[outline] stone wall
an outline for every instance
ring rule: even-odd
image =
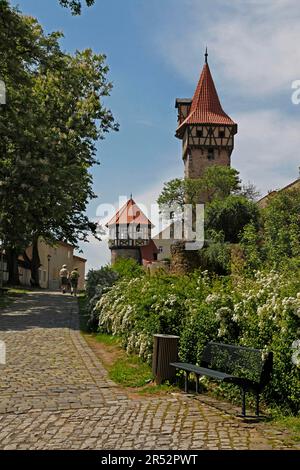
[[[230,166],[230,152],[226,149],[215,149],[215,155],[214,159],[210,160],[208,158],[208,149],[201,150],[195,147],[192,151],[191,156],[187,156],[185,159],[185,178],[201,178],[204,172],[207,167],[215,165],[226,166]]]
[[[139,263],[141,263],[141,257],[140,250],[137,246],[136,248],[116,248],[111,250],[111,263],[114,264],[118,258],[123,258],[127,259],[130,258],[135,260]]]
[[[171,245],[171,272],[178,274],[185,274],[191,272],[196,269],[200,267],[200,259],[198,251],[191,251],[185,250],[185,241],[180,241]]]

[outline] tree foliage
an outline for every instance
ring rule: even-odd
[[[161,193],[159,196],[158,201],[159,206],[168,205],[172,206],[177,205],[182,208],[185,203],[189,203],[194,205],[204,200],[205,201],[210,202],[216,199],[221,199],[226,197],[231,193],[237,193],[241,188],[238,171],[232,168],[216,165],[214,165],[205,169],[202,177],[197,179],[185,179],[177,178],[165,183]]]
[[[293,264],[300,265],[300,189],[291,189],[286,191],[282,191],[272,197],[265,208],[261,210],[259,227],[252,225],[246,226],[242,236],[241,242],[245,253],[248,269],[258,269],[265,265],[275,268]]]
[[[70,8],[71,11],[73,15],[79,15],[81,14],[83,1],[79,0],[59,0],[59,3],[64,7]],[[95,2],[95,0],[85,0],[85,2],[88,7],[93,5]]]
[[[0,236],[7,250],[13,250],[19,254],[30,242],[37,240],[40,236],[51,243],[58,239],[67,241],[75,245],[78,240],[85,239],[90,231],[95,232],[97,227],[85,214],[87,203],[94,196],[90,169],[96,162],[96,141],[103,138],[108,131],[118,129],[111,112],[103,103],[103,98],[109,95],[112,87],[107,78],[108,68],[105,55],[95,54],[89,49],[72,55],[62,52],[59,45],[60,33],[46,35],[36,20],[23,16],[4,1],[1,5],[0,20],[4,26],[0,30],[3,35],[0,47],[0,77],[6,84],[7,104],[1,107],[0,122],[1,141],[0,180],[0,213],[1,219]]]
[[[205,223],[207,228],[224,233],[224,242],[238,243],[243,228],[250,223],[257,224],[258,216],[258,209],[255,203],[246,199],[245,197],[241,196],[230,195],[224,199],[216,199],[210,203],[207,207],[205,215]]]

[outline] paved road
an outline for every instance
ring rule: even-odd
[[[36,292],[19,298],[14,304],[0,312],[0,340],[5,340],[7,352],[7,365],[0,365],[0,449],[259,449],[286,448],[281,433],[274,432],[263,424],[247,424],[199,400],[183,394],[177,394],[160,397],[143,397],[133,398],[111,381],[102,365],[83,339],[78,329],[78,313],[75,299],[55,293]]]

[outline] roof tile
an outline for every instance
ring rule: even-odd
[[[208,64],[205,63],[192,101],[190,111],[187,117],[178,128],[176,133],[179,137],[184,130],[185,126],[189,124],[210,124],[231,125],[235,125],[235,123],[224,111],[221,105],[214,83]]]

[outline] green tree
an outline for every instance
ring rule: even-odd
[[[225,242],[238,243],[242,231],[245,226],[252,223],[257,225],[258,217],[258,209],[256,204],[242,196],[230,195],[224,199],[216,199],[209,204],[207,206],[205,214],[205,225],[207,229],[212,229],[217,232],[223,232]]]
[[[0,106],[0,201],[0,238],[5,245],[10,273],[10,278],[18,282],[17,257],[20,250],[20,237],[23,233],[26,222],[24,215],[23,196],[23,189],[17,181],[9,181],[12,175],[17,175],[19,168],[14,165],[14,159],[22,160],[22,156],[28,152],[27,137],[29,132],[31,119],[32,79],[38,64],[42,63],[46,66],[48,60],[58,51],[57,40],[60,35],[56,33],[46,36],[42,33],[41,27],[34,19],[22,16],[17,9],[11,8],[8,1],[1,0],[0,5],[0,78],[5,84],[7,101],[5,105]]]
[[[185,185],[184,180],[180,178],[177,178],[165,183],[163,188],[158,198],[157,202],[161,209],[164,205],[168,206],[179,205],[180,208],[183,208],[185,201]]]
[[[80,15],[81,13],[82,5],[83,1],[79,0],[59,0],[59,3],[64,7],[69,7],[73,15]],[[88,6],[92,6],[95,2],[95,0],[85,0],[86,5]]]
[[[267,206],[262,212],[264,239],[264,243],[267,259],[272,265],[277,266],[282,263],[291,258],[300,258],[300,191],[296,190],[282,191],[272,198]]]
[[[89,220],[84,213],[88,202],[94,195],[92,188],[92,179],[89,170],[96,161],[95,140],[102,139],[108,131],[118,129],[111,113],[102,103],[103,97],[109,95],[112,86],[107,80],[108,67],[105,62],[105,56],[93,54],[91,50],[78,52],[73,56],[61,52],[58,42],[59,34],[45,36],[36,21],[25,18],[15,11],[7,8],[5,13],[12,16],[17,25],[20,23],[20,44],[24,39],[24,31],[28,33],[27,41],[36,54],[29,55],[27,63],[21,60],[22,56],[15,55],[15,62],[20,70],[19,77],[15,75],[15,84],[10,86],[9,77],[3,77],[8,84],[7,91],[8,102],[0,116],[2,157],[0,168],[0,192],[1,236],[8,254],[11,278],[12,282],[17,282],[15,266],[17,256],[31,241],[33,245],[33,259],[28,261],[31,265],[33,279],[38,283],[37,273],[39,262],[37,247],[38,238],[42,237],[47,241],[64,240],[74,244],[81,239],[85,239],[90,229],[95,233],[96,225]]]
[[[242,232],[240,242],[245,256],[246,262],[246,267],[247,271],[252,272],[260,268],[265,258],[264,254],[263,241],[263,235],[260,229],[254,223],[250,223],[245,226]]]
[[[226,197],[231,193],[241,190],[239,175],[238,171],[232,168],[217,165],[213,165],[205,170],[202,177],[198,179],[183,179],[177,178],[165,183],[157,202],[158,202],[159,206],[168,205],[170,206],[177,205],[182,208],[185,202],[186,203],[196,204],[204,200],[208,202]]]

